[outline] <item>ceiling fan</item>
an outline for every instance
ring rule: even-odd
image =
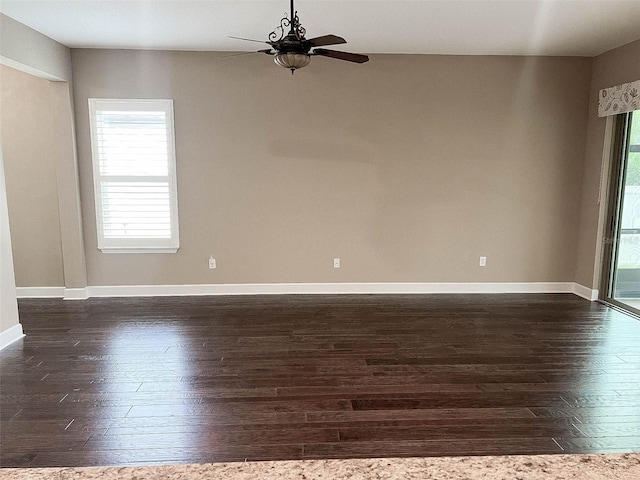
[[[298,69],[305,67],[309,64],[312,56],[323,56],[356,63],[366,63],[369,59],[367,55],[358,54],[322,48],[316,48],[327,46],[347,43],[345,39],[331,34],[309,39],[305,38],[306,29],[301,25],[297,12],[294,8],[294,0],[290,0],[290,17],[285,13],[278,27],[268,35],[268,41],[255,40],[237,37],[230,38],[269,44],[270,48],[249,53],[263,53],[273,56],[276,64],[290,70],[292,74]]]

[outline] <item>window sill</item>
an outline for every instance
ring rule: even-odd
[[[177,253],[178,248],[117,248],[119,247],[108,248],[102,247],[104,248],[97,248],[103,253],[113,253],[136,254],[172,254]]]

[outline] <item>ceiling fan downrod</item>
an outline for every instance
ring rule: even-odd
[[[289,34],[290,33],[295,33],[294,30],[294,20],[295,16],[294,7],[294,0],[290,0],[290,4],[291,26]]]

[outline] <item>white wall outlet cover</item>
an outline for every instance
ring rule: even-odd
[[[487,257],[481,256],[479,261],[479,265],[482,266],[486,266]]]
[[[333,262],[334,268],[340,268],[340,258],[334,258]]]
[[[209,269],[215,269],[216,267],[216,259],[212,257],[210,257],[209,260]]]

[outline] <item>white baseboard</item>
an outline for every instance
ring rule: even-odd
[[[17,298],[62,298],[65,300],[83,300],[89,298],[89,287],[79,288],[51,287],[16,287],[16,294]]]
[[[16,294],[17,298],[64,298],[65,287],[16,287]]]
[[[217,295],[259,295],[282,294],[398,294],[475,293],[574,293],[574,282],[535,282],[533,283],[321,283],[317,284],[305,283],[249,284],[212,284],[190,285],[141,285],[119,286],[95,286],[89,287],[90,297],[162,296]]]
[[[483,293],[487,294],[504,293],[572,293],[590,300],[597,300],[597,291],[572,282],[526,282],[494,283],[441,283],[396,282],[392,283],[274,283],[252,284],[203,284],[181,285],[141,285],[93,286],[81,288],[47,287],[31,288],[21,287],[17,289],[18,298],[48,298],[55,297],[67,300],[78,300],[94,297],[134,297],[157,296],[256,295],[300,294],[462,294]]]
[[[4,331],[0,332],[0,350],[4,348],[25,336],[23,332],[22,325],[19,323]]]
[[[591,289],[580,284],[574,283],[573,293],[579,296],[588,300],[593,301],[597,300],[600,292],[596,289]]]
[[[82,288],[65,288],[64,293],[63,300],[84,300],[89,298],[89,287]]]

